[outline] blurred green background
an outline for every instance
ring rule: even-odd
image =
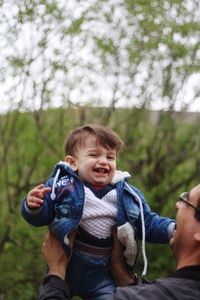
[[[42,241],[48,228],[33,228],[24,221],[20,213],[22,199],[31,188],[47,179],[55,163],[64,158],[63,143],[70,129],[90,122],[108,126],[118,133],[125,143],[125,147],[118,160],[118,168],[130,172],[132,177],[129,181],[143,192],[152,209],[163,216],[175,217],[175,203],[180,192],[188,190],[199,182],[200,153],[199,84],[200,66],[199,1],[136,1],[91,1],[13,0],[0,2],[0,35],[2,43],[0,61],[1,65],[0,78],[0,156],[1,160],[0,187],[0,299],[36,300],[39,287],[43,280],[45,264],[40,252]],[[175,267],[168,245],[156,245],[148,244],[147,253],[149,265],[148,274],[149,280],[167,274]],[[140,256],[135,270],[140,274],[143,264]]]

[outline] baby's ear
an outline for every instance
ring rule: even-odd
[[[69,165],[70,163],[70,165],[74,171],[77,171],[77,161],[75,157],[70,155],[66,155],[68,156],[65,156],[65,163],[66,161]]]

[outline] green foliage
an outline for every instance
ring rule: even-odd
[[[106,40],[104,39],[96,38],[96,42],[99,49],[103,49],[101,50],[105,53],[108,53],[113,54],[117,52],[117,48],[114,45],[112,40],[110,39]]]
[[[185,116],[172,112],[178,106],[186,110],[199,96],[199,84],[194,85],[190,90],[190,98],[182,100],[183,91],[192,77],[199,74],[200,69],[199,52],[199,1],[164,0],[140,1],[124,0],[90,1],[20,0],[18,1],[0,1],[1,8],[0,17],[2,47],[0,80],[3,87],[0,99],[0,105],[8,104],[7,113],[0,116],[0,161],[1,165],[0,182],[0,299],[4,294],[6,299],[35,299],[44,273],[45,264],[40,255],[40,248],[45,228],[36,229],[31,227],[23,221],[20,212],[22,199],[30,189],[48,178],[55,163],[64,157],[63,144],[67,134],[73,128],[83,124],[93,122],[107,125],[113,129],[123,138],[126,146],[118,158],[118,169],[128,170],[132,175],[130,182],[143,191],[152,209],[163,215],[175,217],[174,204],[179,193],[184,190],[188,190],[199,181],[200,156],[199,121],[184,122]],[[167,273],[174,267],[168,247],[162,246],[147,245],[151,279]],[[160,112],[152,116],[146,108],[153,108],[155,101],[167,108],[165,113]],[[139,257],[137,268],[142,269],[142,258]],[[52,104],[60,105],[61,109],[51,109]],[[128,105],[131,109],[119,109],[123,104]]]
[[[24,60],[18,57],[10,57],[10,63],[13,68],[20,68],[24,66],[25,64],[25,62],[23,61]]]
[[[68,132],[79,125],[93,122],[109,126],[119,134],[125,143],[125,148],[120,154],[118,161],[118,169],[127,170],[132,174],[130,182],[143,191],[152,209],[164,216],[175,217],[175,202],[180,192],[189,189],[198,182],[200,161],[200,139],[198,134],[200,127],[199,121],[185,122],[181,114],[170,112],[160,112],[157,117],[157,121],[152,122],[152,113],[144,109],[120,109],[110,112],[105,108],[94,108],[85,106],[85,107],[54,109],[24,113],[14,112],[0,116],[1,139],[0,150],[1,163],[0,184],[1,192],[0,201],[0,293],[10,300],[14,298],[27,300],[35,299],[45,271],[45,265],[40,252],[42,241],[47,228],[33,228],[22,219],[20,211],[22,200],[29,190],[49,177],[55,163],[64,158],[63,144]],[[168,246],[148,244],[147,251],[149,266],[148,278],[152,279],[170,272],[175,266]],[[136,270],[140,275],[143,265],[143,261],[140,253]]]
[[[186,101],[186,106],[190,106],[194,100],[198,99],[199,87],[196,83],[191,96],[191,101],[181,96],[194,74],[198,75],[200,67],[198,51],[199,47],[199,29],[198,0],[186,1],[172,1],[160,0],[134,2],[129,0],[105,1],[99,1],[95,0],[89,3],[82,1],[29,0],[29,1],[20,0],[13,3],[14,9],[11,2],[4,3],[0,21],[2,26],[1,37],[4,42],[1,63],[2,71],[1,76],[5,83],[12,76],[13,81],[12,86],[5,84],[5,94],[1,101],[8,101],[12,109],[16,107],[27,109],[27,102],[32,106],[38,105],[44,108],[48,107],[52,104],[67,105],[73,102],[113,105],[124,103],[134,106],[136,99],[138,107],[151,108],[157,100],[163,106],[173,109],[178,103]]]
[[[68,28],[67,33],[70,34],[79,34],[81,31],[81,25],[83,24],[84,20],[84,18],[82,17],[79,18],[73,21],[70,27]]]

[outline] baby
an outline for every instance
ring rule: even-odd
[[[146,274],[147,263],[144,248],[145,239],[150,242],[157,243],[167,243],[172,233],[175,224],[174,220],[162,217],[151,211],[142,193],[126,181],[130,176],[128,172],[116,171],[117,156],[123,145],[122,140],[109,128],[93,124],[88,124],[72,130],[65,143],[65,160],[57,163],[50,178],[45,185],[40,185],[29,192],[22,205],[22,215],[30,224],[37,226],[50,225],[51,230],[61,242],[67,255],[71,255],[66,279],[70,287],[71,296],[78,295],[84,299],[94,299],[101,300],[106,299],[107,295],[113,293],[116,285],[109,271],[109,265],[113,240],[111,233],[113,226],[117,226],[117,235],[125,249],[124,254],[127,265],[132,272],[138,253],[138,238],[142,240],[144,264],[143,276]],[[77,228],[77,234],[72,252],[69,244],[68,233]]]

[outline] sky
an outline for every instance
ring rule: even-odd
[[[170,63],[166,55],[167,51],[165,44],[160,43],[158,54],[164,57],[162,61],[155,61],[153,67],[154,75],[150,81],[148,77],[150,63],[146,57],[135,69],[130,69],[126,48],[131,38],[134,34],[133,26],[134,22],[130,24],[128,14],[120,0],[113,1],[109,0],[107,7],[96,0],[80,1],[71,0],[67,2],[61,0],[57,1],[65,16],[63,22],[58,22],[51,16],[44,16],[44,6],[40,5],[37,11],[38,15],[34,22],[26,21],[17,22],[17,17],[20,8],[15,1],[9,0],[4,4],[0,13],[1,21],[0,27],[1,49],[0,62],[1,66],[0,77],[0,112],[5,112],[14,109],[37,109],[41,107],[46,107],[50,104],[55,107],[64,105],[67,101],[76,105],[83,105],[90,102],[91,104],[109,106],[114,98],[116,107],[139,107],[145,98],[149,99],[149,107],[154,110],[167,109],[169,105],[170,99],[162,96],[159,87],[162,81],[162,74],[158,69]],[[174,79],[177,85],[174,109],[180,110],[186,107],[191,111],[200,111],[199,85],[200,79],[200,73],[191,73],[187,80]],[[112,56],[108,56],[106,62],[102,64],[102,55],[97,50],[94,40],[98,39],[112,40],[119,50],[119,60]],[[88,20],[82,24],[80,34],[72,36],[68,35],[62,36],[63,28],[68,29],[73,22],[83,16]],[[196,43],[196,37],[184,41],[177,33],[173,38],[178,42]],[[44,51],[38,45],[45,42],[49,45]],[[105,15],[112,15],[112,22],[107,22]],[[99,5],[97,13],[91,9],[94,5]],[[176,17],[176,10],[171,10],[171,18]],[[21,63],[21,67],[14,68],[10,67]],[[121,35],[126,28],[126,35]],[[188,9],[193,9],[191,3]]]

